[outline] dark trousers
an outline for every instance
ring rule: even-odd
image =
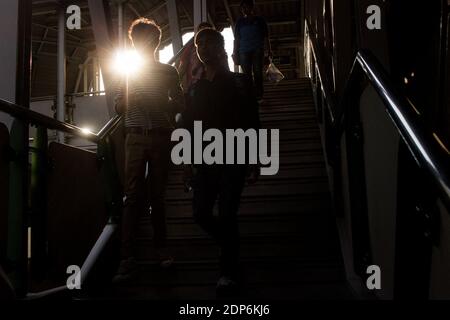
[[[165,206],[164,201],[170,161],[170,131],[164,132],[155,132],[148,135],[132,134],[127,134],[125,144],[125,184],[124,189],[125,193],[124,210],[122,220],[122,232],[121,253],[122,259],[126,259],[135,255],[135,236],[137,231],[139,219],[145,214],[148,214],[151,205],[151,219],[153,230],[153,236],[155,247],[160,248],[166,246],[166,233]],[[146,168],[148,162],[149,168],[148,176],[146,178]]]
[[[198,167],[195,177],[194,186],[193,211],[195,220],[218,244],[221,250],[220,263],[220,270],[222,276],[236,277],[238,270],[239,248],[239,236],[237,215],[239,207],[241,196],[245,182],[246,167],[242,165],[224,165],[220,166],[202,166]],[[216,200],[218,200],[218,216],[213,216],[213,210]]]
[[[258,49],[258,50],[246,53],[240,53],[240,61],[244,74],[248,75],[253,82],[255,89],[255,93],[257,98],[262,98],[264,94],[263,76],[264,53],[263,49]]]

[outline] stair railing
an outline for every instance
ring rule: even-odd
[[[305,55],[312,60],[308,66],[311,80],[317,89],[316,104],[319,114],[323,113],[324,146],[328,161],[333,169],[333,177],[335,188],[341,188],[341,137],[346,133],[347,156],[349,175],[350,206],[352,225],[354,253],[354,266],[357,274],[366,275],[366,267],[372,263],[368,221],[362,131],[359,100],[367,84],[371,85],[381,100],[390,119],[406,147],[405,153],[409,153],[420,171],[420,176],[425,186],[420,187],[426,196],[419,193],[417,198],[409,196],[407,208],[416,212],[427,225],[435,224],[437,218],[429,217],[437,214],[434,207],[423,208],[422,203],[435,205],[437,199],[441,200],[446,209],[450,212],[450,152],[436,133],[427,128],[412,102],[399,92],[382,65],[370,51],[362,50],[357,52],[342,98],[338,102],[334,95],[321,57],[318,43],[307,19],[305,25]],[[420,295],[425,298],[428,294],[427,287],[431,262],[430,256],[431,248],[423,256],[427,265],[419,271],[423,285]],[[427,236],[435,239],[439,238],[439,228],[431,226],[433,234]],[[336,207],[343,212],[342,198],[336,195]],[[409,250],[408,248],[397,246],[396,252]],[[400,206],[397,210],[397,222],[399,210],[406,209]],[[403,225],[408,229],[407,221]],[[426,199],[417,199],[424,196]]]
[[[80,271],[81,275],[81,284],[83,283],[100,255],[114,234],[117,229],[117,223],[118,219],[121,215],[123,196],[116,165],[111,135],[119,125],[123,119],[123,115],[117,115],[108,121],[102,129],[97,133],[88,132],[74,125],[59,121],[19,105],[0,99],[0,112],[5,112],[13,117],[24,121],[30,124],[37,126],[39,134],[43,135],[43,140],[47,141],[46,135],[48,129],[55,130],[76,136],[87,140],[97,144],[97,157],[102,164],[101,169],[102,180],[105,192],[105,197],[109,219],[101,234],[85,260]],[[25,299],[36,299],[63,292],[68,289],[66,285],[36,293],[28,293]],[[167,64],[172,65],[177,63],[186,49],[193,43],[194,39],[193,37],[175,55]],[[34,142],[39,145],[39,140]]]
[[[121,214],[122,200],[122,194],[114,154],[111,135],[121,122],[123,116],[117,115],[114,117],[97,133],[88,132],[74,125],[62,122],[16,104],[0,99],[0,111],[8,114],[15,118],[23,121],[37,127],[40,135],[42,135],[38,140],[48,141],[46,139],[47,129],[55,130],[88,140],[97,144],[97,155],[98,159],[101,164],[100,171],[104,188],[108,215],[109,217],[108,222],[83,264],[80,271],[81,284],[83,284],[103,250],[114,234],[117,229],[117,221]],[[68,289],[66,285],[36,293],[28,293],[24,299],[35,299],[62,292]],[[46,143],[42,148],[44,154],[47,150]]]

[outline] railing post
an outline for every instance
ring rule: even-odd
[[[28,205],[28,146],[24,144],[24,139],[28,140],[28,125],[17,119],[13,121],[10,136],[10,143],[13,153],[13,158],[10,165],[9,199],[8,236],[7,257],[13,268],[12,272],[9,276],[18,296],[25,296],[27,289],[27,221],[26,216]]]
[[[46,247],[47,239],[46,235],[47,215],[47,192],[48,146],[48,136],[46,127],[38,126],[32,151],[31,170],[31,186],[30,190],[31,212],[31,271],[33,280],[42,280],[45,276],[47,252]]]
[[[62,7],[58,9],[58,36],[57,59],[57,119],[62,122],[65,122],[65,102],[66,80],[65,52],[65,12]],[[65,137],[63,132],[58,132],[58,139],[60,143],[64,143],[64,137]]]
[[[118,219],[121,217],[122,211],[123,193],[115,158],[114,147],[112,142],[111,135],[108,135],[100,140],[98,144],[97,152],[104,192],[107,209],[110,219],[110,223],[117,223]]]
[[[8,242],[7,255],[14,268],[10,276],[18,297],[26,296],[27,288],[27,226],[26,215],[28,207],[28,147],[29,133],[27,121],[23,121],[17,119],[13,121],[10,136],[10,144],[16,156],[14,160],[10,162],[10,195],[8,225]],[[18,3],[18,29],[16,79],[15,102],[29,109],[30,98],[31,60],[31,22],[32,18],[31,1],[27,0],[20,0]]]

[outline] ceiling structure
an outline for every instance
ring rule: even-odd
[[[65,30],[66,46],[67,93],[73,93],[79,70],[79,65],[85,62],[89,54],[95,54],[96,47],[89,9],[88,0],[59,1],[55,0],[32,0],[32,51],[33,59],[31,97],[51,96],[56,94],[57,39],[58,13],[59,8],[66,8],[70,5],[75,4],[81,8],[81,30]],[[302,28],[300,12],[300,0],[256,0],[256,12],[265,17],[268,22],[271,34],[272,44],[275,48],[280,45],[299,45],[301,41]],[[166,45],[171,42],[166,2],[162,0],[128,0],[124,6],[124,19],[126,24],[139,17],[145,17],[153,19],[162,27],[163,33],[162,46]],[[233,25],[240,16],[240,0],[207,0],[209,17],[215,26],[219,30]],[[182,33],[193,31],[193,0],[177,0],[179,23]],[[116,0],[97,0],[107,3],[111,22],[113,38],[116,39],[118,21]]]

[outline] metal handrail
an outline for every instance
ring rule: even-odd
[[[179,59],[186,49],[189,45],[190,46],[192,42],[193,44],[194,38],[195,37],[193,37],[169,60],[167,64],[172,65]]]
[[[329,84],[330,83],[328,79],[327,74],[324,70],[324,66],[322,63],[318,63],[318,61],[322,61],[319,56],[318,45],[317,40],[311,35],[309,23],[307,22],[305,27],[306,31],[309,36],[309,40],[311,44],[311,51],[316,62],[317,74],[319,78],[322,90],[323,93],[327,102],[327,107],[331,122],[335,122],[336,116],[335,118],[336,102]]]
[[[351,73],[351,77],[357,77],[359,72],[365,75],[386,106],[386,110],[407,146],[414,157],[418,165],[431,175],[439,190],[442,196],[442,200],[450,211],[450,153],[440,140],[436,134],[427,129],[413,104],[403,95],[398,92],[380,62],[369,52],[362,50],[358,52],[353,69]]]
[[[110,120],[106,124],[97,134],[91,132],[87,132],[79,127],[66,123],[62,122],[13,103],[0,99],[0,111],[4,112],[16,118],[21,119],[35,125],[42,126],[46,128],[60,131],[84,138],[99,145],[118,126],[122,119],[122,115],[117,115]],[[85,260],[81,269],[81,283],[83,284],[102,251],[117,229],[117,225],[111,218]],[[51,295],[60,293],[67,290],[67,286],[62,286],[35,293],[28,293],[25,298],[27,300],[39,299]]]
[[[92,142],[97,143],[108,135],[119,124],[122,117],[118,114],[108,122],[97,134],[84,130],[81,128],[71,124],[60,121],[24,107],[5,100],[0,99],[0,111],[4,112],[16,118],[30,122],[31,124],[43,126],[49,129],[56,130],[77,136],[78,137],[83,138]]]
[[[332,125],[335,130],[335,133],[342,134],[342,123],[348,112],[352,112],[344,104],[348,95],[353,92],[355,79],[361,75],[365,76],[380,97],[384,104],[387,112],[403,140],[405,142],[419,167],[424,169],[432,178],[435,183],[440,194],[444,205],[450,212],[450,152],[435,133],[430,131],[424,124],[422,119],[413,104],[402,94],[397,90],[384,68],[372,53],[365,50],[360,50],[357,54],[343,96],[340,103],[340,114],[336,115],[334,106],[331,106],[332,100],[328,100],[328,110],[332,119]],[[317,45],[313,38],[308,24],[307,32],[313,50],[317,53]],[[315,62],[318,66],[318,71],[323,72],[320,61],[315,55]],[[322,83],[322,89],[327,88],[325,83]],[[324,92],[325,96],[330,93]],[[323,73],[320,79],[323,80]]]
[[[105,126],[96,134],[98,138],[100,141],[102,140],[112,132],[120,123],[123,118],[123,115],[117,114],[105,124]]]

